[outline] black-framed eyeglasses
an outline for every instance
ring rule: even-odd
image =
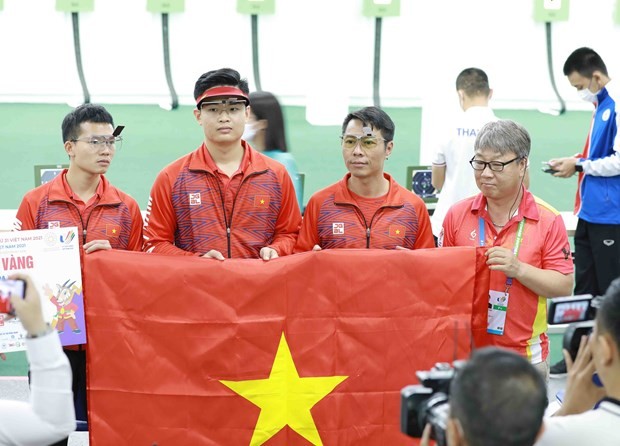
[[[94,136],[86,138],[71,139],[70,141],[74,142],[78,142],[78,141],[87,143],[91,149],[96,150],[102,149],[106,146],[110,147],[110,149],[115,150],[120,149],[123,140],[121,136]]]
[[[505,166],[515,161],[522,159],[522,157],[517,157],[513,159],[506,162],[495,161],[487,162],[480,160],[475,159],[473,156],[469,162],[473,169],[478,171],[482,171],[488,166],[490,170],[496,172],[500,172],[504,170]]]
[[[361,149],[370,150],[375,149],[380,141],[386,141],[385,139],[366,135],[362,136],[350,135],[346,134],[341,136],[342,144],[343,148],[348,149],[352,149],[356,147],[359,141]]]

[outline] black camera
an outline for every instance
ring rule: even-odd
[[[568,350],[572,358],[575,359],[580,343],[581,337],[589,335],[593,328],[597,309],[601,302],[601,297],[594,297],[588,293],[584,295],[568,296],[548,299],[549,303],[549,307],[547,320],[550,325],[565,324],[569,324],[563,336],[563,349]]]
[[[450,384],[455,375],[465,363],[465,361],[455,361],[452,366],[448,363],[437,363],[431,370],[415,372],[421,384],[417,385],[409,385],[401,389],[401,432],[413,438],[421,438],[424,428],[428,424],[432,426],[431,437],[436,441],[438,446],[447,446],[446,429],[449,412],[449,402]]]

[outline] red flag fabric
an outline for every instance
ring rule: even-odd
[[[400,432],[400,388],[417,382],[415,371],[428,369],[436,363],[466,358],[470,350],[470,330],[485,330],[489,273],[477,248],[457,247],[408,251],[366,250],[329,250],[292,255],[265,262],[261,260],[217,260],[168,256],[121,251],[101,251],[85,257],[85,284],[88,350],[90,445],[259,445],[356,444],[385,446],[416,443]]]

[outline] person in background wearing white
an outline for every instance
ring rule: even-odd
[[[463,112],[456,123],[450,127],[446,140],[439,144],[433,155],[431,181],[434,188],[441,191],[439,195],[436,207],[431,218],[431,222],[434,236],[439,237],[445,216],[449,208],[458,201],[477,194],[478,190],[474,176],[468,166],[468,161],[474,153],[474,142],[481,127],[485,124],[498,119],[489,105],[493,92],[489,85],[488,76],[482,69],[472,67],[465,69],[456,77],[456,89],[459,99],[459,105]],[[529,172],[527,169],[524,179],[524,186],[529,190]]]
[[[40,298],[32,281],[28,275],[16,274],[9,277],[11,279],[23,279],[26,283],[26,290],[24,299],[18,296],[13,296],[9,299],[16,314],[27,333],[26,351],[31,373],[31,391],[30,402],[0,400],[0,445],[29,445],[38,446],[52,443],[67,437],[76,427],[75,411],[73,406],[72,377],[69,361],[63,352],[58,334],[43,319]]]
[[[489,104],[493,91],[489,86],[489,81],[486,73],[481,68],[465,68],[456,78],[456,89],[459,99],[459,105],[463,111],[458,120],[446,134],[446,140],[437,146],[433,155],[431,181],[434,188],[441,191],[435,210],[431,218],[431,222],[434,236],[439,237],[445,215],[450,207],[460,200],[479,193],[473,174],[468,163],[474,152],[474,143],[477,134],[481,127],[488,122],[498,120]]]

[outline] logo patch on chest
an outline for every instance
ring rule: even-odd
[[[267,195],[256,195],[254,198],[254,207],[261,208],[268,208],[270,203],[270,197]]]
[[[110,224],[106,224],[106,236],[111,237],[118,237],[120,234],[120,226],[118,225]]]
[[[335,235],[344,235],[345,233],[345,227],[344,223],[333,223],[332,226],[332,234]]]
[[[403,238],[405,237],[405,226],[399,225],[390,225],[389,228],[389,235],[390,237]]]
[[[189,201],[189,205],[192,206],[197,206],[201,205],[201,194],[199,193],[191,193],[189,194],[188,195]]]

